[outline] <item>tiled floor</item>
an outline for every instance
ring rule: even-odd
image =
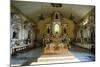
[[[23,53],[19,53],[17,56],[13,57],[11,57],[11,65],[14,66],[27,65],[29,65],[33,62],[37,62],[38,58],[42,57],[40,56],[44,54],[41,52],[43,52],[41,48],[37,48]],[[94,61],[95,60],[95,56],[92,54],[91,53],[91,52],[85,49],[79,47],[73,46],[71,50],[70,51],[73,55],[73,56],[77,58],[81,61]]]

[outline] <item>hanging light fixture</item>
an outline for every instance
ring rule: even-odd
[[[72,14],[71,12],[71,16],[70,14],[69,19],[71,20],[76,24],[77,24],[75,18]]]
[[[42,12],[43,10],[43,5],[41,3],[41,15],[39,17],[40,20],[44,20],[44,16]]]
[[[71,12],[71,15],[69,17],[70,20],[74,20],[75,18],[72,14]]]

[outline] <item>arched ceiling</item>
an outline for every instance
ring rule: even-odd
[[[48,17],[50,17],[53,12],[56,11],[60,11],[64,17],[69,18],[71,14],[74,16],[76,21],[78,21],[84,16],[92,9],[95,7],[93,6],[91,6],[87,5],[89,6],[83,5],[76,5],[66,4],[62,4],[62,7],[54,7],[50,4],[52,3],[48,3],[36,2],[32,2],[18,1],[12,1],[11,4],[12,4],[11,7],[13,5],[18,9],[24,14],[29,17],[29,18],[35,20],[33,21],[38,22],[39,21],[39,17],[41,14],[42,12],[45,18]]]

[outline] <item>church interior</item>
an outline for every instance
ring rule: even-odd
[[[41,64],[61,63],[82,62],[86,62],[95,61],[95,6],[89,5],[81,5],[69,4],[53,3],[35,2],[17,1],[11,1],[11,6],[10,31],[10,46],[11,64],[13,66],[23,66]]]

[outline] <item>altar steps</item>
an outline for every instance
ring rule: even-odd
[[[73,55],[71,53],[67,55],[66,53],[62,55],[42,55],[40,58],[39,57],[37,62],[33,62],[29,65],[43,64],[48,64],[59,63],[63,63],[76,62],[80,62],[80,60],[78,59]]]

